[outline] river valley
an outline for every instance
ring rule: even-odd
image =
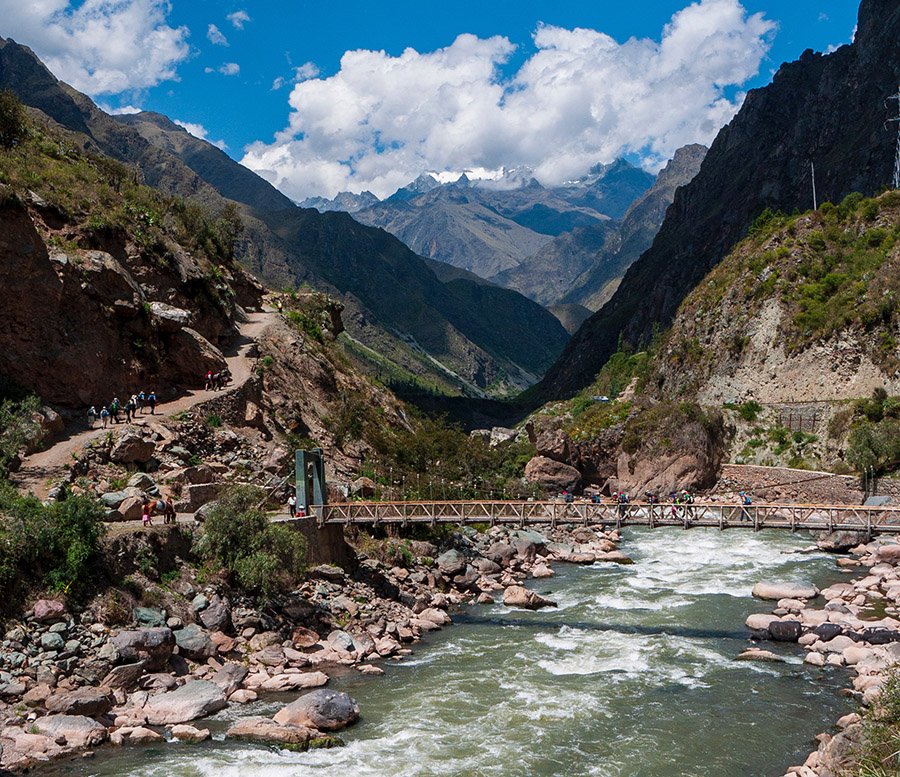
[[[529,612],[493,605],[472,607],[454,616],[456,625],[428,637],[406,661],[384,663],[385,677],[368,678],[351,671],[331,684],[357,698],[363,715],[360,724],[342,733],[347,747],[298,753],[216,740],[200,745],[105,748],[93,760],[56,765],[52,774],[212,777],[292,777],[296,775],[597,775],[603,777],[739,777],[779,775],[814,746],[813,737],[854,706],[837,692],[847,681],[842,671],[801,665],[802,651],[797,645],[765,645],[787,657],[787,663],[737,662],[733,660],[748,644],[744,621],[748,614],[772,609],[749,595],[758,579],[811,580],[821,587],[844,579],[830,555],[786,553],[809,544],[809,537],[779,532],[628,529],[621,546],[635,564],[557,565],[555,577],[528,584],[560,604],[557,609]],[[290,695],[229,709],[205,722],[217,736],[237,717],[273,713]]]

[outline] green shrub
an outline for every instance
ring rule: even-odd
[[[267,596],[290,589],[301,577],[305,568],[307,547],[304,536],[285,524],[272,524],[261,507],[266,495],[259,489],[248,486],[237,486],[225,493],[211,510],[204,523],[203,531],[197,542],[197,551],[201,557],[223,569],[237,586]]]
[[[852,754],[856,763],[852,771],[841,773],[861,777],[889,777],[900,774],[900,681],[896,669],[889,671],[887,679],[878,700],[864,712],[862,723],[862,735]]]
[[[738,406],[738,415],[745,421],[750,422],[754,422],[762,410],[762,406],[754,400],[750,400]]]
[[[34,415],[40,408],[40,400],[35,396],[29,396],[20,400],[6,399],[0,402],[0,478],[5,478],[8,473],[10,465],[15,459],[22,448],[29,442],[36,439],[40,436],[41,428],[39,423],[34,420]]]
[[[78,599],[96,582],[96,568],[94,564],[105,528],[102,522],[104,511],[99,503],[83,495],[71,496],[63,501],[45,505],[33,497],[22,497],[11,487],[5,484],[0,487],[0,513],[4,517],[0,526],[0,594],[3,598],[0,608],[18,599],[31,588],[37,586],[46,587]]]
[[[0,90],[0,147],[8,150],[12,148],[23,140],[28,135],[28,121],[24,107],[15,95],[8,89]]]

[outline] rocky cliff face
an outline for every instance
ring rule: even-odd
[[[876,387],[900,394],[900,352],[896,341],[900,318],[900,193],[889,192],[869,201],[853,196],[837,207],[823,206],[818,211],[792,217],[776,217],[755,226],[750,237],[740,243],[683,302],[655,360],[654,376],[647,382],[649,391],[660,397],[684,397],[717,406],[754,400],[765,405],[784,403],[833,402],[869,396]]]
[[[827,55],[805,52],[798,61],[781,66],[771,85],[750,92],[737,116],[718,135],[695,178],[679,191],[651,248],[630,268],[613,298],[581,328],[534,394],[541,399],[571,395],[589,382],[617,347],[620,336],[633,345],[648,341],[656,327],[667,327],[682,300],[725,255],[766,207],[787,212],[807,209],[811,203],[809,161],[815,161],[819,199],[837,202],[851,192],[874,193],[891,180],[896,132],[886,127],[884,99],[895,90],[900,76],[900,7],[892,0],[862,0],[855,42]]]
[[[77,152],[66,135],[37,129],[29,140],[0,156],[0,171],[5,182],[0,193],[0,283],[5,301],[0,310],[0,377],[9,383],[39,394],[45,401],[69,407],[99,404],[138,389],[155,389],[162,397],[177,386],[195,386],[207,369],[219,371],[225,363],[217,346],[232,338],[240,306],[258,306],[262,289],[233,260],[226,238],[203,246],[178,234],[185,228],[184,213],[161,215],[168,204],[147,188],[123,182],[119,192],[108,183],[119,168],[106,159]],[[223,227],[196,215],[192,228],[210,230]]]

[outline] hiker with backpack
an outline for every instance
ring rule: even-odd
[[[99,416],[103,428],[107,428],[108,423],[110,414],[106,406],[103,406],[100,411]]]
[[[109,409],[110,415],[113,423],[119,424],[120,422],[119,416],[120,406],[120,402],[118,398],[119,397],[115,397],[110,404]]]
[[[155,392],[151,390],[146,398],[146,402],[149,406],[151,415],[155,415],[155,409],[157,402],[157,398]]]
[[[136,406],[142,415],[145,404],[145,400],[146,398],[143,390],[136,395]]]
[[[89,428],[93,428],[98,416],[96,408],[92,404],[87,412],[87,420]]]
[[[739,495],[741,502],[741,508],[740,521],[751,521],[752,519],[747,508],[752,505],[752,500],[748,494],[744,491],[741,491]]]

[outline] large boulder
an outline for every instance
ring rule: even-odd
[[[224,370],[227,363],[221,351],[195,330],[189,327],[183,327],[169,337],[169,346],[166,363],[166,378],[171,382],[184,382],[193,385],[208,371],[215,373]]]
[[[175,638],[173,633],[168,627],[123,631],[113,637],[110,641],[117,651],[119,660],[124,663],[131,663],[143,661],[147,671],[157,671],[163,668],[171,656],[175,645]]]
[[[140,431],[132,427],[128,427],[119,434],[110,451],[110,458],[112,462],[123,464],[136,463],[146,463],[152,457],[155,450],[154,440],[144,439]]]
[[[535,592],[518,585],[513,585],[505,589],[503,596],[503,603],[507,606],[535,610],[546,607],[557,607],[556,603],[541,596]]]
[[[35,733],[43,735],[55,740],[62,738],[68,746],[77,748],[94,746],[106,741],[108,734],[106,727],[86,716],[80,715],[53,714],[36,719],[31,725]]]
[[[224,692],[226,696],[230,696],[234,692],[239,689],[241,684],[246,678],[249,673],[249,668],[243,665],[234,663],[226,663],[212,676],[211,681],[218,685]]]
[[[459,574],[465,571],[467,562],[465,557],[459,550],[451,549],[439,555],[436,560],[437,568],[444,574],[451,577]]]
[[[210,598],[208,606],[202,609],[199,613],[199,617],[205,627],[211,631],[226,631],[230,629],[231,625],[231,608],[229,599],[215,595]]]
[[[787,619],[789,620],[776,620],[769,624],[769,632],[772,640],[783,642],[797,642],[801,636],[802,630],[802,626],[799,620]]]
[[[562,430],[552,430],[543,432],[537,436],[535,443],[536,452],[539,456],[551,459],[558,462],[567,463],[570,459],[570,442],[568,437]]]
[[[549,491],[559,492],[564,490],[571,491],[575,490],[581,483],[581,473],[575,468],[569,465],[544,456],[534,456],[525,466],[525,476],[528,481],[536,484]]]
[[[35,604],[33,610],[34,619],[40,623],[50,623],[64,620],[66,617],[66,610],[64,604],[56,600],[40,599]]]
[[[263,717],[247,717],[239,720],[232,725],[226,733],[226,738],[282,744],[296,746],[305,746],[312,737],[313,733],[305,726],[289,724],[281,724],[271,719]]]
[[[160,694],[150,698],[143,710],[150,725],[162,725],[183,723],[215,713],[226,706],[225,694],[221,687],[213,682],[205,680],[191,680],[176,690]]]
[[[807,582],[798,583],[788,582],[774,582],[760,581],[752,588],[752,595],[758,598],[776,601],[780,599],[811,599],[816,597],[820,591],[811,583]]]
[[[76,690],[53,696],[47,699],[45,706],[49,713],[95,717],[106,714],[112,707],[115,701],[109,689],[88,687],[83,687]]]
[[[280,710],[274,717],[274,721],[279,724],[309,727],[324,731],[334,731],[342,729],[358,720],[359,716],[359,708],[355,700],[346,693],[321,689],[303,695],[293,702]]]
[[[161,332],[170,334],[178,331],[191,324],[192,315],[189,311],[160,302],[150,302],[150,312],[151,318],[154,324]]]
[[[829,552],[841,553],[846,552],[859,545],[868,542],[869,536],[864,532],[844,530],[829,532],[823,532],[818,535],[816,543],[819,549]]]
[[[180,655],[197,662],[203,662],[216,654],[216,647],[208,633],[196,624],[189,624],[174,633],[175,639]]]

